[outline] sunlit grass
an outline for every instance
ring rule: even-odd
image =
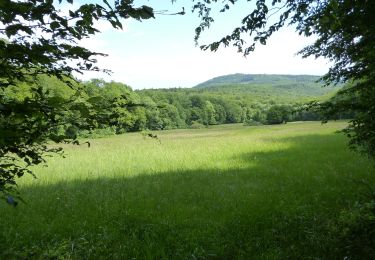
[[[51,257],[95,258],[99,257],[116,258],[249,258],[323,257],[332,252],[332,242],[335,238],[330,233],[342,211],[351,207],[361,196],[365,186],[361,185],[361,181],[373,182],[374,169],[369,161],[347,149],[345,136],[333,132],[344,127],[344,122],[324,124],[307,122],[273,126],[245,127],[239,125],[217,126],[208,129],[190,130],[176,130],[157,132],[158,140],[146,138],[137,133],[91,140],[91,148],[84,146],[64,146],[66,158],[54,157],[49,160],[49,167],[39,167],[35,169],[38,179],[26,178],[20,180],[20,190],[28,204],[21,204],[15,209],[1,203],[0,243],[0,256]]]

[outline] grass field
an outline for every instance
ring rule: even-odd
[[[35,168],[38,179],[26,177],[20,180],[19,188],[26,202],[14,208],[0,202],[0,258],[80,258],[165,259],[253,259],[320,258],[334,259],[339,250],[335,241],[337,227],[341,214],[362,200],[367,188],[362,182],[375,184],[373,166],[367,160],[348,150],[345,136],[334,132],[344,127],[344,121],[325,124],[307,122],[273,126],[245,127],[238,125],[218,126],[207,129],[191,130],[178,130],[158,132],[159,140],[150,139],[136,133],[91,140],[91,148],[84,146],[65,146],[66,158],[54,157],[49,160],[49,167]]]

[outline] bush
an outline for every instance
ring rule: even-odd
[[[243,125],[246,126],[257,126],[262,125],[262,123],[254,120],[253,119],[249,119],[245,121],[244,121]]]
[[[340,253],[344,259],[374,259],[375,253],[375,192],[366,203],[357,203],[353,209],[347,212],[343,213],[340,219],[338,234],[338,246]]]
[[[114,128],[110,127],[105,127],[107,128],[100,128],[89,131],[87,130],[83,130],[79,132],[79,137],[82,138],[97,138],[114,135],[116,134],[116,130]]]
[[[190,126],[191,129],[200,129],[205,128],[205,125],[202,124],[196,121],[193,121]]]

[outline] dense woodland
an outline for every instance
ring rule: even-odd
[[[316,81],[319,77],[309,76],[251,75],[235,74],[210,80],[193,88],[151,89],[134,91],[127,85],[115,82],[107,82],[97,79],[85,82],[75,83],[80,92],[53,77],[39,76],[36,86],[21,85],[16,88],[8,88],[5,95],[11,100],[17,100],[23,102],[27,99],[33,100],[32,90],[38,87],[40,93],[46,97],[49,103],[55,106],[62,104],[68,105],[69,109],[60,114],[54,129],[56,136],[62,135],[88,137],[146,130],[161,130],[181,128],[200,128],[211,125],[237,123],[242,123],[246,125],[277,124],[293,121],[306,121],[323,119],[319,113],[306,109],[307,103],[313,100],[325,100],[334,94],[338,87],[328,87],[324,88]],[[349,114],[342,114],[335,119],[349,118]]]

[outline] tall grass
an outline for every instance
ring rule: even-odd
[[[374,184],[374,168],[370,161],[348,150],[345,137],[334,132],[346,125],[342,121],[323,125],[319,123],[299,123],[274,126],[245,127],[237,125],[212,127],[208,129],[163,131],[157,133],[159,140],[145,138],[138,133],[91,140],[91,148],[84,146],[65,146],[66,158],[55,157],[50,159],[47,167],[40,167],[35,169],[38,180],[30,177],[20,180],[20,190],[27,203],[14,208],[0,203],[0,257],[121,258],[153,259],[242,258],[294,258],[335,257],[339,251],[335,242],[335,231],[341,212],[350,209],[362,198],[367,187],[361,183]]]

